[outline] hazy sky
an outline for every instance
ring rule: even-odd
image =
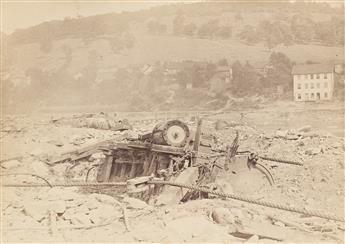
[[[134,11],[164,4],[167,4],[175,2],[181,2],[181,0],[172,1],[170,0],[148,1],[143,0],[139,1],[94,1],[90,0],[86,1],[68,1],[64,0],[56,1],[28,1],[30,0],[22,1],[17,1],[13,0],[9,1],[0,0],[2,9],[1,20],[1,30],[6,33],[11,33],[16,29],[29,27],[49,20],[62,19],[67,16],[74,17],[79,15],[86,16],[113,12],[130,11]]]

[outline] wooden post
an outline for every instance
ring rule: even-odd
[[[100,182],[107,182],[109,181],[112,170],[113,158],[112,152],[107,152],[106,155],[105,161],[101,166],[97,176],[97,181]]]
[[[197,127],[195,135],[194,143],[193,148],[193,152],[192,165],[196,165],[197,161],[198,151],[200,143],[201,136],[201,132],[202,120],[203,119],[199,118],[197,120]]]

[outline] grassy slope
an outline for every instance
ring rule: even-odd
[[[280,46],[270,50],[263,46],[258,45],[254,46],[249,46],[236,40],[213,40],[167,36],[136,35],[137,42],[134,48],[118,53],[112,52],[107,42],[100,39],[86,46],[79,40],[73,39],[66,39],[54,42],[54,47],[50,53],[42,53],[37,44],[32,44],[22,45],[16,48],[14,59],[14,63],[11,73],[24,74],[27,69],[31,67],[36,67],[50,72],[62,67],[68,59],[62,51],[62,46],[69,46],[72,50],[72,58],[67,70],[74,74],[78,73],[81,69],[87,65],[89,53],[95,50],[99,56],[97,61],[100,67],[126,66],[132,64],[154,63],[155,61],[184,60],[188,59],[199,60],[218,60],[222,58],[226,58],[231,61],[238,60],[246,61],[247,60],[254,64],[258,62],[266,62],[271,52],[276,51],[284,52],[292,60],[298,63],[310,60],[321,62],[341,58],[344,52],[344,48],[312,45],[304,45]]]

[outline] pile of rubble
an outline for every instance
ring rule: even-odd
[[[269,209],[235,201],[227,201],[218,198],[189,201],[183,204],[155,204],[150,200],[150,204],[122,193],[114,197],[100,193],[98,188],[87,191],[74,187],[64,188],[44,188],[2,188],[2,238],[6,241],[113,241],[134,242],[138,241],[151,242],[207,242],[211,241],[254,242],[274,242],[278,241],[297,242],[312,242],[321,241],[342,242],[344,227],[341,223],[273,209]],[[345,148],[343,139],[315,130],[309,125],[295,130],[278,130],[274,133],[268,133],[242,123],[215,121],[209,120],[204,123],[201,144],[215,151],[224,151],[239,130],[240,151],[251,151],[263,155],[285,158],[288,154],[290,159],[303,162],[303,166],[298,168],[275,163],[267,164],[276,180],[276,185],[258,190],[249,189],[245,191],[257,199],[270,200],[294,206],[299,205],[311,209],[320,209],[332,212],[336,210],[341,214],[344,195],[343,185],[344,153]],[[97,152],[77,163],[49,164],[50,160],[38,153],[32,153],[31,148],[29,152],[20,157],[1,163],[2,174],[31,173],[45,177],[52,183],[71,179],[84,182],[86,173],[91,172],[88,179],[93,182],[96,177],[91,169],[100,165],[104,156]],[[32,134],[38,145],[42,145],[43,141],[56,149],[63,149],[68,146],[79,151],[82,145],[111,138],[120,141],[130,140],[153,126],[154,123],[124,131],[98,131],[93,128],[77,128],[76,134],[65,139],[53,138],[41,141],[38,135]],[[245,189],[237,189],[229,184],[229,178],[234,176],[226,172],[218,175],[217,184],[222,186],[224,192],[235,193]],[[33,180],[20,175],[7,177],[5,182],[29,183]],[[327,195],[329,199],[320,199],[320,193]],[[10,130],[6,132],[9,137],[16,134]],[[64,129],[68,133],[67,129],[60,126],[54,129]],[[52,124],[44,124],[51,130]],[[177,193],[181,192],[179,188],[175,188]],[[67,169],[71,174],[66,174]]]

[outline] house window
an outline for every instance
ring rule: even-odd
[[[327,88],[328,86],[328,82],[325,82],[324,84],[324,88]]]
[[[310,83],[310,88],[313,89],[314,89],[314,83]]]
[[[311,79],[314,79],[314,74],[311,74]]]
[[[314,93],[311,93],[311,99],[314,99]]]
[[[316,83],[316,87],[319,88],[320,88],[320,83],[318,83],[320,82]]]
[[[308,83],[305,83],[305,89],[308,89]]]
[[[301,98],[301,94],[297,94],[297,99],[300,100]]]
[[[301,84],[299,82],[297,85],[298,89],[301,89]]]
[[[305,79],[308,79],[308,75],[304,75]]]
[[[309,100],[309,93],[305,93],[305,99],[306,101]]]
[[[316,79],[320,79],[320,75],[318,74],[316,74]]]
[[[326,91],[324,94],[324,98],[328,98],[328,93]]]
[[[324,79],[327,79],[327,74],[325,72],[324,77]]]

